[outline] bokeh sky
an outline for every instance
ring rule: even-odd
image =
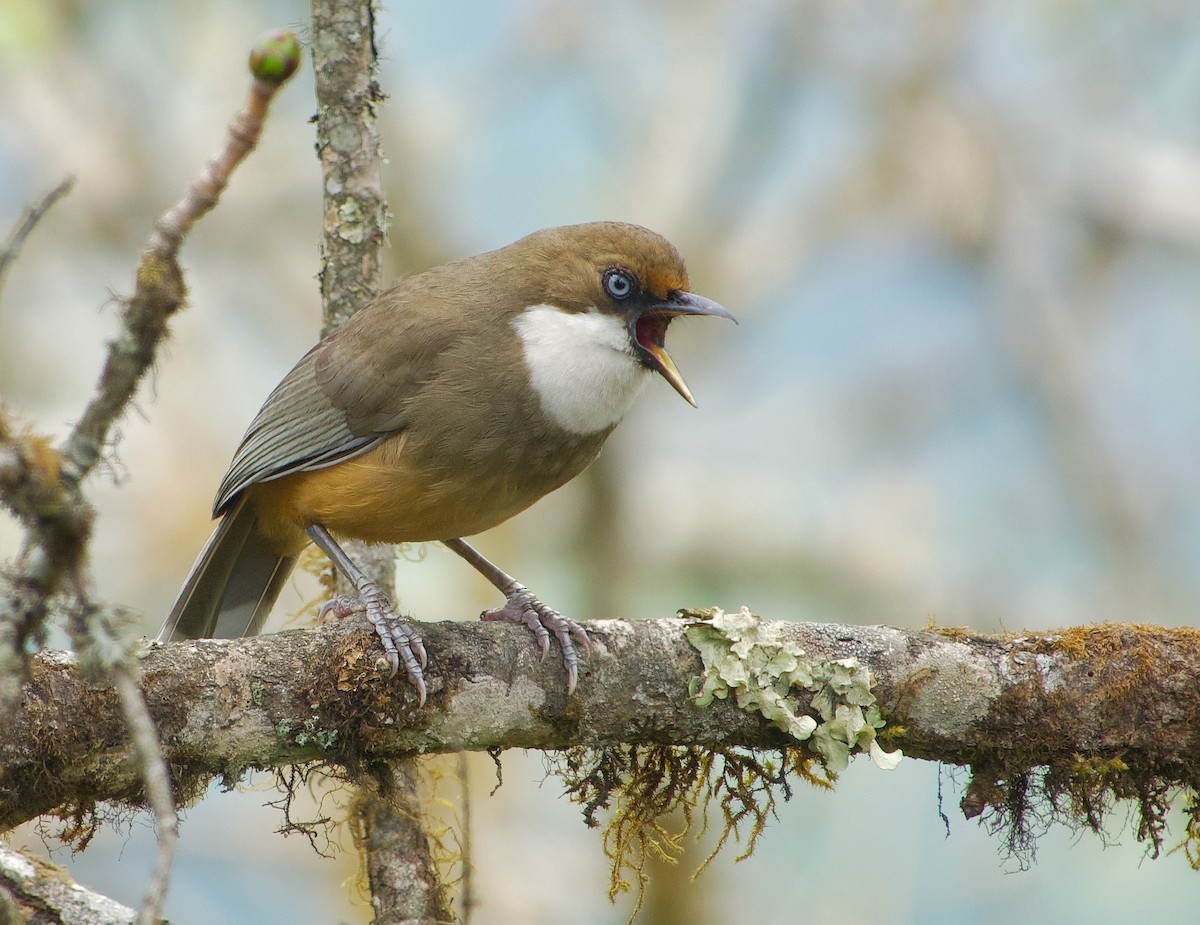
[[[905,0],[393,2],[380,12],[385,178],[392,219],[391,276],[504,244],[539,227],[604,218],[641,222],[672,238],[688,260],[694,288],[733,309],[742,324],[679,322],[670,346],[701,406],[693,411],[662,383],[649,390],[588,475],[480,540],[480,546],[561,610],[580,616],[666,617],[683,605],[749,606],[766,618],[1034,630],[1106,619],[1195,625],[1200,576],[1200,6],[1186,2]],[[71,172],[78,183],[34,233],[0,296],[0,397],[9,411],[56,435],[81,411],[114,326],[111,293],[129,293],[135,256],[152,223],[217,146],[245,91],[245,50],[264,28],[286,24],[305,34],[307,5],[283,0],[180,2],[0,0],[0,228],[12,227],[23,207]],[[316,337],[320,179],[313,148],[311,71],[306,66],[275,107],[262,143],[182,252],[192,296],[106,470],[91,481],[100,514],[92,567],[100,595],[134,608],[152,634],[209,529],[210,498],[243,429],[269,390]],[[893,774],[855,763],[834,795],[799,791],[749,861],[722,860],[644,922],[878,923],[1194,922],[1200,880],[1179,855],[1149,862],[1116,812],[1106,850],[1097,838],[1052,828],[1027,873],[997,855],[998,843],[959,815],[959,784],[940,775],[950,837],[938,816],[939,768],[908,760]],[[608,905],[600,846],[536,756],[509,755],[494,797],[488,761],[471,762],[478,923],[624,922],[629,904]],[[168,916],[177,922],[369,921],[368,910],[352,903],[353,854],[328,862],[272,834],[281,821],[261,787],[212,796],[187,815]],[[401,604],[420,619],[470,618],[495,599],[451,554],[434,548],[399,563]],[[72,867],[89,885],[135,904],[149,873],[150,832],[144,820],[101,838]],[[0,558],[15,552],[20,532],[0,518]],[[283,603],[297,611],[310,589],[298,588]]]

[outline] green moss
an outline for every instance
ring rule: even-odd
[[[1194,756],[1189,718],[1200,712],[1200,688],[1180,680],[1192,676],[1200,659],[1200,630],[1191,627],[1171,628],[1150,624],[1106,622],[1046,632],[969,637],[972,643],[998,646],[1007,657],[1046,656],[1053,673],[1053,683],[1035,680],[1007,687],[995,700],[988,715],[973,726],[969,762],[971,777],[961,802],[963,813],[1003,839],[1003,851],[1023,869],[1035,861],[1036,836],[1053,823],[1090,831],[1105,841],[1111,836],[1113,810],[1120,808],[1132,818],[1134,835],[1155,858],[1169,846],[1168,817],[1173,804],[1181,806],[1185,821],[1183,838],[1169,850],[1181,852],[1200,870],[1200,809],[1197,805],[1200,775]],[[1089,741],[1088,730],[1079,729],[1080,717],[1109,717],[1130,727],[1127,740]],[[1187,728],[1168,728],[1182,722]]]
[[[682,854],[684,837],[694,833],[697,838],[709,830],[710,820],[721,827],[715,846],[697,874],[731,841],[745,845],[737,860],[750,856],[780,798],[789,800],[795,778],[828,789],[856,750],[866,752],[882,767],[894,767],[901,753],[886,753],[875,738],[883,726],[866,668],[853,659],[833,660],[812,657],[784,637],[780,626],[766,623],[745,609],[731,615],[715,609],[683,612],[688,640],[701,654],[705,673],[691,681],[691,694],[698,708],[731,697],[741,709],[760,714],[790,736],[797,745],[770,753],[738,748],[628,745],[597,749],[580,747],[558,752],[553,768],[564,779],[569,796],[583,806],[585,822],[595,828],[601,810],[611,813],[604,827],[603,846],[612,863],[609,897],[636,888],[635,915],[647,883],[646,864],[651,857],[673,862]]]

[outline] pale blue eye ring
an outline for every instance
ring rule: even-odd
[[[634,294],[637,288],[635,279],[628,271],[621,269],[608,269],[603,274],[602,281],[605,292],[613,299],[619,301],[626,300]]]

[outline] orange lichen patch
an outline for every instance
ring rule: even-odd
[[[61,474],[62,458],[48,437],[27,433],[20,438],[25,459],[30,469],[44,483],[57,482]]]
[[[1185,627],[1171,628],[1153,624],[1104,622],[1097,624],[1075,627],[1040,637],[1047,651],[1061,653],[1077,661],[1091,663],[1090,676],[1100,675],[1104,679],[1103,692],[1106,697],[1119,698],[1140,685],[1162,683],[1174,664],[1184,667],[1200,663],[1200,629]]]
[[[1171,804],[1181,803],[1188,826],[1178,847],[1192,863],[1200,860],[1200,759],[1196,756],[1200,729],[1200,629],[1170,628],[1151,624],[1101,623],[1056,631],[999,637],[1007,664],[1015,669],[1037,667],[1023,682],[1008,686],[976,729],[976,751],[970,761],[972,778],[961,803],[965,815],[1006,836],[1008,850],[1024,865],[1033,858],[1035,834],[1055,819],[1087,828],[1106,838],[1105,821],[1118,804],[1132,805],[1135,834],[1156,857],[1166,845]]]
[[[34,479],[40,488],[58,481],[61,475],[62,457],[55,448],[50,438],[36,433],[26,425],[15,430],[5,415],[5,409],[0,405],[0,442],[10,444],[12,450],[19,455],[21,467]]]
[[[967,627],[959,626],[950,627],[938,625],[934,616],[928,615],[925,622],[924,630],[955,641],[964,641],[978,634]]]
[[[1104,622],[1095,624],[1069,628],[1047,636],[1051,648],[1078,659],[1088,658],[1101,659],[1122,656],[1145,660],[1164,647],[1178,650],[1182,654],[1193,656],[1200,655],[1200,629],[1188,627],[1169,628],[1154,624]]]

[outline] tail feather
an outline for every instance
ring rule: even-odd
[[[258,634],[296,561],[294,556],[277,556],[267,550],[256,527],[256,513],[243,498],[223,517],[193,566],[158,636],[159,641],[202,638],[232,638]]]

